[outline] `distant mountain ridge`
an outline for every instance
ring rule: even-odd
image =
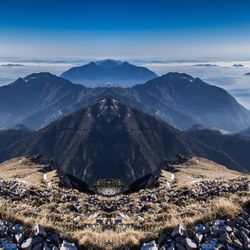
[[[194,78],[187,74],[172,72],[149,81],[143,84],[132,87],[138,94],[136,99],[140,98],[141,103],[145,103],[156,108],[156,110],[164,116],[163,108],[166,107],[179,112],[179,113],[188,117],[195,121],[197,121],[191,125],[197,124],[201,124],[206,127],[217,128],[232,131],[238,131],[242,127],[246,128],[250,122],[250,112],[236,101],[230,94],[223,89],[206,83],[198,78]],[[186,129],[191,126],[190,121],[188,125],[181,126],[186,119],[182,119],[176,123],[177,127],[182,129]],[[174,115],[164,119],[164,120],[173,125],[170,119],[174,120],[176,116]]]
[[[128,88],[116,87],[104,87],[88,88],[81,85],[74,84],[67,80],[53,75],[49,73],[37,73],[21,78],[10,84],[0,88],[0,128],[11,128],[18,124],[22,124],[31,130],[36,130],[46,126],[57,119],[81,109],[94,103],[99,99],[110,94],[124,103],[136,108],[165,121],[172,126],[180,129],[185,130],[196,124],[200,124],[204,127],[234,132],[242,131],[250,126],[250,111],[241,106],[234,98],[223,89],[207,84],[198,78],[194,78],[186,74],[178,73],[171,73],[158,77],[143,84]]]
[[[201,156],[210,159],[234,169],[243,170],[239,164],[223,152],[217,151],[210,147],[196,140],[162,121],[122,103],[110,96],[108,96],[87,107],[67,116],[36,132],[0,150],[0,162],[18,156],[40,154],[46,159],[54,159],[58,164],[60,172],[65,176],[69,174],[76,177],[89,184],[94,182],[99,179],[119,179],[128,184],[146,175],[160,171],[161,163],[166,159],[170,159],[175,158],[176,154],[180,154]]]
[[[32,74],[24,78],[19,78],[14,82],[8,85],[0,87],[0,128],[11,127],[15,126],[16,124],[23,123],[22,121],[27,117],[39,111],[58,104],[63,99],[64,107],[68,103],[76,102],[81,92],[85,87],[80,85],[73,84],[69,81],[58,77],[49,73],[44,73],[40,73]],[[60,109],[57,109],[56,112],[60,113]],[[61,104],[60,108],[63,106]]]
[[[81,66],[71,68],[63,73],[62,72],[61,77],[72,81],[73,82],[80,83],[90,87],[97,86],[114,85],[125,86],[129,86],[134,85],[138,83],[142,83],[158,76],[155,73],[145,67],[141,67],[133,65],[125,61],[125,62],[114,60],[108,59],[94,62]]]

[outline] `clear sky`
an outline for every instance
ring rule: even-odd
[[[165,58],[212,57],[250,57],[250,0],[244,0],[110,0],[0,0],[0,57],[62,58],[66,57],[91,58]]]

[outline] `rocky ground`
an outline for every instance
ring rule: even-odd
[[[69,242],[60,238],[58,234],[54,232],[47,232],[42,226],[38,224],[33,228],[23,227],[22,225],[13,223],[9,223],[5,221],[1,220],[0,223],[0,238],[1,236],[0,243],[1,249],[10,250],[22,249],[27,250],[37,250],[41,249],[46,250],[52,249],[54,250],[58,249],[63,250],[78,250],[74,243]]]
[[[220,250],[227,249],[232,250],[241,249],[250,250],[250,215],[245,212],[234,219],[230,220],[229,219],[225,220],[217,220],[204,224],[198,224],[194,227],[185,228],[181,225],[177,225],[172,231],[168,231],[161,233],[157,243],[154,240],[148,243],[144,243],[140,250],[175,250],[173,249],[183,250],[187,249],[188,250],[198,249],[207,250]]]
[[[66,189],[60,185],[60,180],[53,168],[49,168],[47,162],[36,162],[30,158],[18,158],[1,166],[5,171],[0,174],[0,213],[3,232],[0,227],[2,249],[66,249],[73,249],[77,248],[86,249],[139,249],[143,242],[156,241],[143,244],[142,249],[216,249],[248,249],[250,221],[247,213],[243,213],[249,203],[249,176],[228,170],[212,162],[198,158],[187,159],[183,162],[168,166],[160,178],[158,186],[127,195],[119,195],[112,197],[85,194],[73,189]],[[56,242],[50,238],[57,236]],[[18,229],[13,231],[13,227]],[[22,228],[22,232],[17,231]],[[38,228],[42,233],[38,233]]]

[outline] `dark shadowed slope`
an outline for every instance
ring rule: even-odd
[[[236,161],[248,172],[250,172],[250,136],[245,134],[230,134],[232,135],[222,134],[220,131],[204,129],[195,129],[187,131],[187,134],[200,141],[201,142],[206,144],[218,151],[222,151],[229,155],[230,157]]]
[[[198,78],[194,78],[186,74],[174,73],[169,73],[155,79],[151,80],[144,84],[133,87],[139,95],[140,102],[159,108],[158,109],[161,113],[161,107],[167,106],[182,113],[187,116],[191,117],[199,123],[206,127],[222,129],[232,131],[238,131],[248,127],[250,123],[250,112],[242,106],[227,92],[225,90],[218,87],[207,84]]]
[[[240,166],[228,156],[222,152],[219,152],[195,140],[165,123],[155,118],[121,103],[111,97],[106,97],[97,103],[63,118],[56,122],[9,147],[4,150],[0,151],[0,162],[15,156],[25,155],[42,154],[45,158],[56,160],[62,173],[67,174],[67,173],[80,178],[89,184],[100,178],[118,178],[128,184],[137,179],[148,174],[159,171],[161,162],[166,159],[174,158],[177,154],[181,154],[202,156],[220,163],[235,169],[241,170]]]
[[[54,106],[59,102],[64,105],[59,105],[54,115],[54,120],[58,116],[60,116],[60,110],[69,103],[76,102],[81,91],[85,88],[80,85],[73,84],[67,80],[57,77],[49,73],[39,73],[35,74],[32,74],[24,78],[20,78],[14,82],[8,85],[0,87],[0,127],[7,128],[12,127],[17,124],[22,122],[25,118],[41,110]],[[24,124],[28,126],[29,128],[29,124]]]
[[[95,62],[91,62],[88,64],[81,66],[72,68],[63,73],[62,73],[61,77],[72,81],[77,83],[81,83],[87,86],[103,86],[108,84],[111,85],[116,85],[127,86],[145,82],[158,76],[155,73],[146,68],[133,65],[127,62],[123,62],[109,59],[107,60],[99,61]]]
[[[17,142],[25,138],[33,132],[26,130],[14,129],[10,129],[8,130],[0,130],[0,150],[4,149]]]

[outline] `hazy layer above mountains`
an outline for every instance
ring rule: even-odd
[[[202,60],[188,60],[184,61],[178,60],[128,60],[128,61],[137,65],[146,67],[160,75],[170,72],[181,72],[189,74],[195,77],[199,77],[209,83],[224,88],[238,100],[242,104],[248,108],[250,108],[250,90],[249,77],[244,74],[250,71],[250,60],[240,61],[242,60],[212,60],[204,59]],[[71,67],[83,65],[92,60],[53,60],[55,61],[47,60],[0,60],[0,65],[15,64],[22,64],[22,67],[19,66],[5,67],[0,66],[0,85],[6,85],[20,77],[24,77],[35,72],[50,72],[54,74],[59,75]],[[206,65],[218,65],[213,67],[205,66],[194,66],[199,64]],[[238,64],[244,65],[244,67],[233,67]]]

